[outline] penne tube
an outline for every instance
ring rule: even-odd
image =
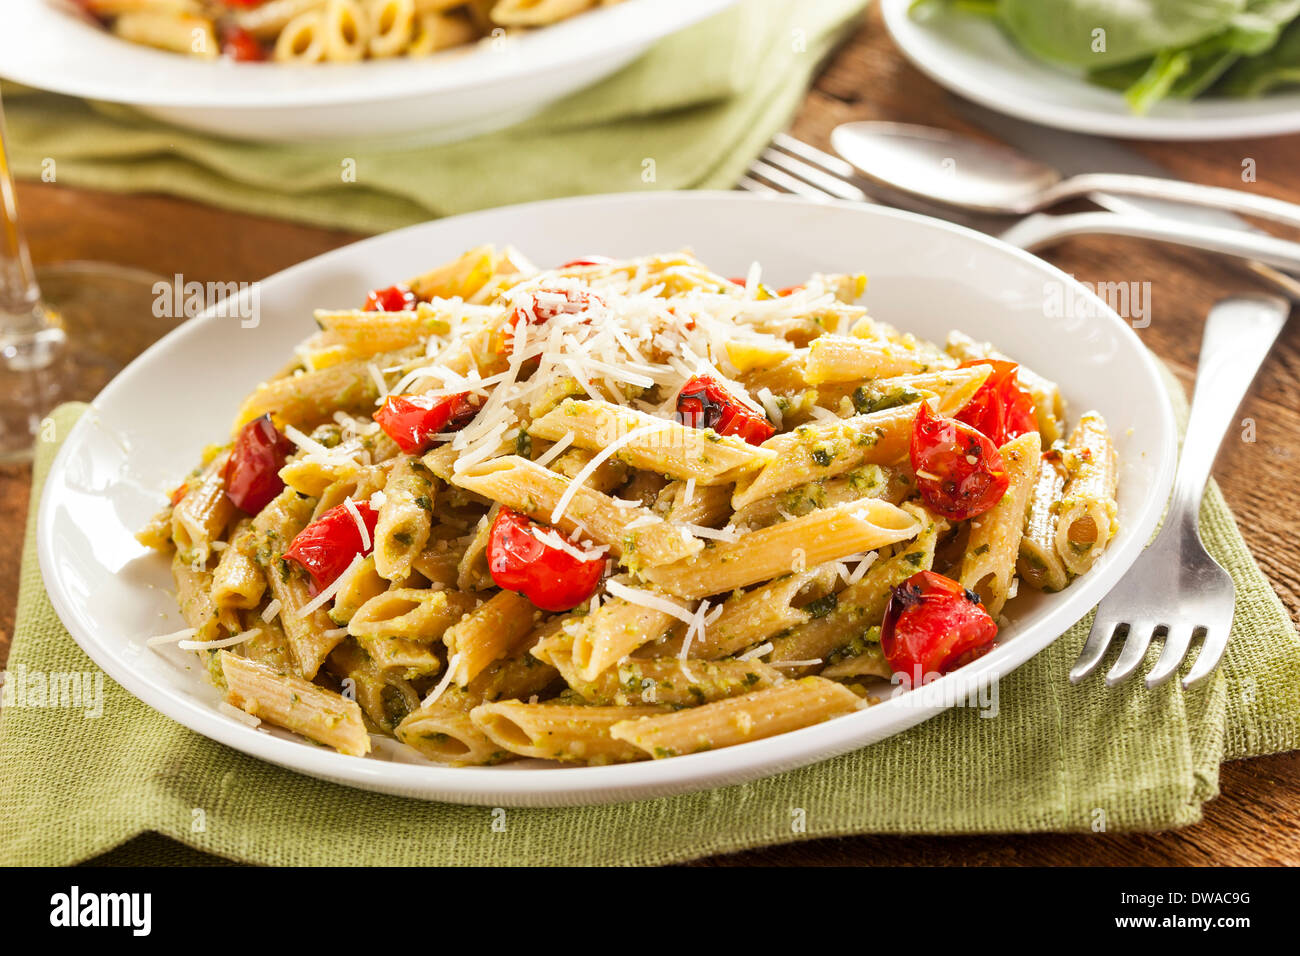
[[[573,689],[590,703],[599,706],[620,706],[665,704],[677,707],[689,707],[746,693],[779,683],[784,679],[778,671],[759,661],[717,661],[683,660],[674,658],[628,659],[605,671],[593,681],[574,684]]]
[[[553,512],[570,487],[570,480],[521,457],[512,455],[493,459],[458,472],[453,479],[455,484],[546,523],[553,523],[566,535],[578,529],[598,544],[603,544],[630,569],[668,564],[699,551],[704,546],[686,531],[666,522],[647,510],[619,507],[607,496],[582,486],[576,489],[558,522],[551,522]],[[633,528],[639,519],[645,523]]]
[[[221,538],[236,509],[225,492],[224,470],[230,454],[226,452],[215,457],[193,487],[187,482],[186,493],[172,509],[172,540],[183,559],[192,563],[205,564],[211,554],[213,543]]]
[[[384,578],[391,581],[403,580],[410,575],[415,558],[424,550],[430,536],[436,491],[425,470],[413,468],[411,458],[402,457],[391,469],[383,489],[384,501],[380,507],[375,532],[375,569]]]
[[[446,631],[474,609],[476,602],[473,596],[462,592],[419,588],[390,588],[367,601],[353,614],[347,624],[348,632],[356,638],[404,638],[420,644],[427,644],[444,637]]]
[[[951,367],[957,364],[945,356],[919,348],[914,343],[833,335],[823,335],[813,340],[809,345],[804,367],[804,380],[811,385],[838,382],[856,381],[932,371],[936,365]]]
[[[695,556],[670,565],[646,568],[642,576],[669,593],[689,600],[726,592],[850,555],[913,538],[921,529],[921,524],[914,516],[881,500],[865,499],[826,509],[743,535],[733,543],[719,542]]]
[[[775,454],[737,438],[720,436],[711,430],[696,429],[605,401],[565,399],[559,406],[531,423],[528,430],[532,436],[556,441],[571,433],[576,447],[598,451],[634,435],[640,436],[619,445],[615,456],[632,467],[683,480],[694,479],[698,485],[725,484],[774,460]]]
[[[172,559],[171,571],[175,585],[178,605],[187,624],[197,632],[193,639],[199,641],[211,641],[220,637],[220,610],[211,595],[212,572],[202,569],[197,569],[177,552]]]
[[[431,761],[451,766],[479,766],[496,764],[508,759],[515,759],[515,755],[503,750],[472,721],[470,711],[482,703],[481,699],[467,690],[453,686],[446,689],[434,702],[423,705],[407,717],[396,729],[396,737]]]
[[[215,59],[220,53],[213,22],[208,17],[163,11],[159,12],[142,11],[122,13],[113,20],[111,30],[124,40],[173,52],[191,55],[205,59]]]
[[[915,492],[914,482],[909,473],[910,466],[884,466],[868,464],[840,476],[805,483],[748,504],[734,512],[731,521],[732,526],[750,530],[769,526],[779,521],[808,514],[813,511],[865,498],[879,498],[896,505]]]
[[[471,720],[500,748],[520,756],[565,762],[577,762],[596,765],[641,759],[645,756],[638,748],[610,736],[610,727],[629,718],[661,713],[666,708],[650,706],[613,707],[577,706],[547,703],[530,704],[517,701],[500,701],[478,705],[471,712]]]
[[[933,563],[937,538],[947,526],[946,522],[922,508],[909,504],[904,508],[921,522],[921,531],[914,540],[902,546],[891,556],[877,559],[857,582],[850,584],[820,603],[820,615],[786,634],[772,639],[773,649],[767,656],[768,662],[775,665],[793,661],[826,661],[861,638],[872,628],[881,624],[886,606],[894,588],[918,571],[929,570]],[[789,676],[799,676],[814,670],[816,665],[782,669]]]
[[[669,613],[619,598],[614,598],[605,602],[599,609],[566,626],[566,630],[572,635],[571,654],[578,675],[585,681],[593,681],[604,671],[642,645],[659,637],[674,625],[676,618]]]
[[[807,597],[815,589],[828,590],[835,577],[834,564],[828,564],[802,572],[785,576],[742,593],[734,594],[721,603],[722,612],[715,621],[707,626],[705,633],[694,638],[687,649],[687,656],[694,659],[717,660],[758,644],[812,620],[812,613],[802,607],[796,607],[793,602],[801,596]],[[679,654],[685,641],[679,638],[666,644],[659,652],[665,656]]]
[[[1104,419],[1093,410],[1083,415],[1071,435],[1063,456],[1069,475],[1059,507],[1056,537],[1056,552],[1071,574],[1083,574],[1105,549],[1116,530],[1118,462]]]
[[[919,402],[850,418],[802,425],[791,432],[775,435],[762,446],[776,453],[777,459],[757,473],[752,479],[739,481],[732,499],[733,508],[739,510],[752,503],[809,482],[825,480],[869,464],[893,465],[906,461],[914,419],[920,406]]]
[[[279,602],[281,624],[303,677],[312,680],[326,658],[342,639],[342,634],[335,634],[336,626],[324,609],[319,607],[305,614],[304,609],[310,604],[312,597],[306,574],[296,563],[285,561],[282,556],[298,533],[309,523],[313,499],[302,498],[287,488],[255,517],[252,523],[260,555],[265,555],[264,568],[272,598]]]
[[[1037,480],[1031,493],[1024,534],[1021,539],[1017,568],[1018,573],[1025,582],[1039,590],[1052,592],[1062,590],[1068,584],[1068,573],[1056,550],[1056,534],[1059,505],[1063,496],[1065,477],[1057,455],[1045,452],[1041,457]]]
[[[226,701],[260,719],[300,734],[345,754],[361,757],[370,751],[370,738],[365,728],[360,707],[356,702],[296,676],[278,673],[266,665],[242,658],[223,650],[218,656],[227,687]]]
[[[1029,432],[1007,442],[1000,450],[1009,480],[1007,492],[992,509],[971,520],[969,537],[958,580],[962,585],[978,594],[991,615],[998,615],[1010,595],[1030,498],[1037,482],[1041,451],[1041,440],[1037,432]]]
[[[420,699],[408,682],[385,673],[355,640],[349,638],[335,648],[327,660],[326,666],[329,671],[339,677],[343,686],[343,697],[356,700],[366,717],[383,732],[392,734],[404,718],[420,706]]]
[[[866,706],[860,698],[843,686],[818,677],[807,677],[669,714],[623,720],[610,727],[610,734],[616,741],[625,741],[647,755],[660,758],[736,745],[784,733],[857,711]]]
[[[266,589],[266,579],[262,568],[257,562],[257,536],[250,519],[244,518],[238,523],[227,548],[221,551],[212,579],[211,597],[219,608],[253,609],[260,604]]]
[[[442,638],[449,655],[458,662],[453,672],[453,681],[462,687],[467,685],[492,663],[516,653],[524,639],[534,632],[540,612],[525,597],[502,589],[445,631]]]

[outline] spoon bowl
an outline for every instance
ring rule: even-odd
[[[868,178],[893,189],[949,205],[996,214],[1023,215],[1040,209],[1043,194],[1062,180],[1059,172],[1014,150],[943,129],[899,123],[863,121],[842,124],[833,131],[831,140],[834,150]]]

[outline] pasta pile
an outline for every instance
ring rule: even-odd
[[[487,36],[503,36],[506,32],[550,25],[599,6],[611,5],[622,0],[77,0],[88,12],[124,40],[208,59],[224,55],[243,61],[270,60],[289,63],[351,62],[368,58],[415,57],[468,44]]]
[[[1057,386],[958,332],[942,347],[900,332],[854,304],[867,284],[863,275],[814,275],[795,288],[770,289],[756,264],[743,280],[718,276],[687,252],[616,261],[595,256],[542,272],[513,250],[484,246],[403,284],[371,292],[364,309],[316,310],[320,331],[300,345],[290,366],[244,399],[228,443],[213,447],[139,539],[172,555],[178,599],[189,628],[157,639],[199,653],[233,717],[278,725],[351,755],[368,753],[372,734],[390,735],[439,764],[482,765],[523,758],[592,764],[667,757],[756,740],[854,712],[874,702],[873,687],[907,669],[946,672],[987,651],[1019,584],[1054,591],[1088,569],[1116,531],[1116,458],[1103,420],[1090,411],[1069,432]],[[999,445],[952,415],[1013,435]],[[929,436],[960,436],[955,455]]]

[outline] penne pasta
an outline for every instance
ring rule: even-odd
[[[278,673],[266,665],[221,651],[218,656],[227,687],[227,702],[258,718],[300,734],[345,754],[360,756],[370,751],[370,741],[357,703],[299,677]]]
[[[818,677],[807,677],[670,714],[624,719],[608,729],[612,739],[627,743],[657,759],[735,745],[783,733],[859,710],[866,705],[853,692],[840,685]]]
[[[643,576],[672,595],[692,599],[734,590],[786,573],[915,537],[921,526],[917,519],[889,503],[873,499],[864,499],[825,509],[741,536],[736,542],[720,543],[691,558],[669,565],[646,568]]]

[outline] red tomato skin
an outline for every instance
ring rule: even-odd
[[[893,672],[908,675],[914,686],[924,682],[926,675],[946,674],[991,650],[999,629],[975,593],[963,588],[959,583],[932,571],[921,571],[894,588],[887,606],[881,632],[881,648]]]
[[[554,612],[568,611],[588,601],[595,592],[605,569],[605,559],[601,557],[584,561],[539,540],[531,532],[534,523],[525,515],[503,507],[499,511],[490,531],[487,552],[488,567],[494,582],[498,587],[520,593],[539,609]]]
[[[1009,486],[1009,479],[999,450],[988,437],[966,424],[938,415],[926,402],[922,402],[914,423],[910,444],[910,456],[920,494],[929,508],[951,520],[963,520],[983,514],[997,504]]]
[[[356,507],[369,532],[370,547],[363,550],[361,533],[354,518],[345,505],[339,505],[327,511],[298,534],[282,557],[300,564],[311,575],[316,591],[322,590],[334,582],[349,566],[357,554],[368,555],[373,549],[375,528],[379,514],[366,502],[356,502]]]
[[[458,430],[468,424],[478,412],[478,402],[468,392],[430,400],[421,396],[388,396],[383,406],[371,416],[404,453],[411,454],[425,449],[433,443],[431,436],[441,432]]]
[[[253,62],[262,61],[267,59],[266,51],[253,35],[241,27],[228,25],[222,28],[221,43],[221,53],[238,62]]]
[[[612,258],[600,255],[591,255],[572,260],[563,264],[560,268],[565,269],[588,266],[594,266],[609,265],[613,264],[616,260]]]
[[[386,288],[372,290],[368,293],[362,311],[379,311],[383,312],[406,311],[415,309],[418,303],[418,299],[412,290],[404,284],[399,283]]]
[[[760,445],[774,435],[776,430],[766,419],[736,399],[724,388],[710,377],[697,375],[689,379],[678,393],[676,419],[687,426],[702,429],[712,428],[718,435],[733,435],[753,445]]]
[[[967,368],[978,365],[992,366],[989,376],[955,418],[981,432],[999,446],[1016,437],[1038,429],[1033,396],[1018,382],[1018,365],[1013,362],[990,359],[976,359],[963,362],[960,367]]]
[[[295,446],[276,429],[268,414],[255,419],[244,425],[236,439],[224,473],[226,494],[237,508],[249,514],[257,514],[284,489],[285,485],[278,473]]]

